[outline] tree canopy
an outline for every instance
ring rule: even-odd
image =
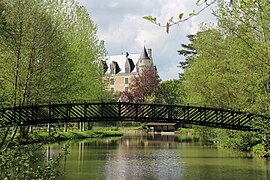
[[[171,80],[164,81],[159,84],[158,84],[156,92],[157,100],[161,101],[162,103],[173,104],[183,104],[185,101],[185,95],[183,87],[183,80],[173,79]]]
[[[130,91],[133,96],[135,102],[144,102],[147,98],[148,97],[155,95],[156,91],[156,88],[160,81],[160,79],[155,69],[149,68],[145,68],[147,69],[143,69],[141,73],[139,73],[139,75],[134,77],[131,81],[130,86]]]
[[[270,29],[269,25],[270,21],[269,15],[270,7],[270,2],[266,1],[246,0],[231,4],[224,2],[219,2],[219,6],[215,14],[218,19],[217,27],[211,27],[203,26],[192,43],[192,47],[196,49],[197,54],[193,58],[184,74],[184,84],[187,95],[187,102],[199,105],[206,105],[214,107],[223,107],[237,109],[244,111],[270,116],[270,103],[269,99],[270,95],[270,69],[269,62],[270,56],[269,45]],[[269,140],[270,122],[263,122],[259,119],[254,123],[254,127],[260,129],[260,133],[257,134],[263,142],[265,150],[265,154],[269,154],[270,144]]]
[[[62,1],[54,0],[0,0],[0,70],[0,101],[2,105],[16,105],[33,103],[56,102],[79,100],[91,100],[104,98],[106,93],[102,81],[102,74],[101,61],[106,53],[103,42],[98,39],[97,34],[97,27],[90,18],[85,8],[80,6],[75,0],[66,0]]]

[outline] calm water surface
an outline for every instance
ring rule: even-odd
[[[174,136],[131,136],[114,139],[106,139],[90,142],[93,140],[86,140],[82,142],[72,143],[69,148],[70,154],[61,162],[66,174],[60,179],[73,180],[87,180],[100,179],[117,180],[134,179],[138,180],[143,179],[149,180],[153,179],[160,180],[172,180],[176,179],[185,180],[221,180],[225,179],[240,180],[270,180],[270,163],[259,158],[252,158],[247,154],[217,149],[215,145],[210,146],[203,145],[198,142],[178,142]],[[63,145],[50,147],[51,152],[59,150]]]

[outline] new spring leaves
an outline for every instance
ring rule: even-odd
[[[175,25],[179,25],[179,23],[186,21],[195,16],[199,14],[206,9],[218,1],[219,0],[214,0],[208,1],[210,0],[206,0],[200,1],[202,0],[197,0],[196,3],[196,5],[201,7],[202,8],[197,11],[194,10],[190,13],[184,19],[184,14],[183,12],[179,13],[178,17],[176,18],[173,17],[173,16],[168,19],[167,22],[163,23],[162,23],[158,21],[157,22],[157,18],[150,15],[148,16],[144,16],[143,19],[145,19],[156,25],[161,27],[165,27],[166,31],[166,33],[169,33],[169,30],[171,26]]]

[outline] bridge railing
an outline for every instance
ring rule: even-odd
[[[246,130],[251,130],[251,123],[254,118],[259,116],[238,111],[226,110],[222,108],[214,108],[176,105],[151,104],[135,103],[111,102],[106,103],[104,102],[95,102],[93,103],[82,103],[60,104],[37,105],[33,105],[11,108],[4,108],[0,110],[0,127],[3,127],[15,125],[21,126],[22,125],[32,125],[49,123],[72,122],[77,122],[82,121],[86,122],[103,121],[128,121],[151,122],[173,122],[199,125],[223,128]]]

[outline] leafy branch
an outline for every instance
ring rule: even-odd
[[[169,30],[171,26],[178,25],[181,23],[186,21],[192,18],[193,17],[198,15],[209,7],[216,3],[219,0],[213,0],[209,2],[207,1],[209,0],[203,0],[203,2],[200,1],[202,0],[197,0],[196,5],[199,6],[206,5],[203,8],[196,12],[193,9],[193,12],[189,13],[189,16],[185,18],[184,17],[184,13],[180,13],[178,16],[178,18],[175,22],[174,17],[172,17],[164,24],[161,23],[157,21],[157,18],[152,16],[144,16],[143,19],[145,19],[156,25],[160,27],[165,27],[166,29],[166,33],[169,33]]]

